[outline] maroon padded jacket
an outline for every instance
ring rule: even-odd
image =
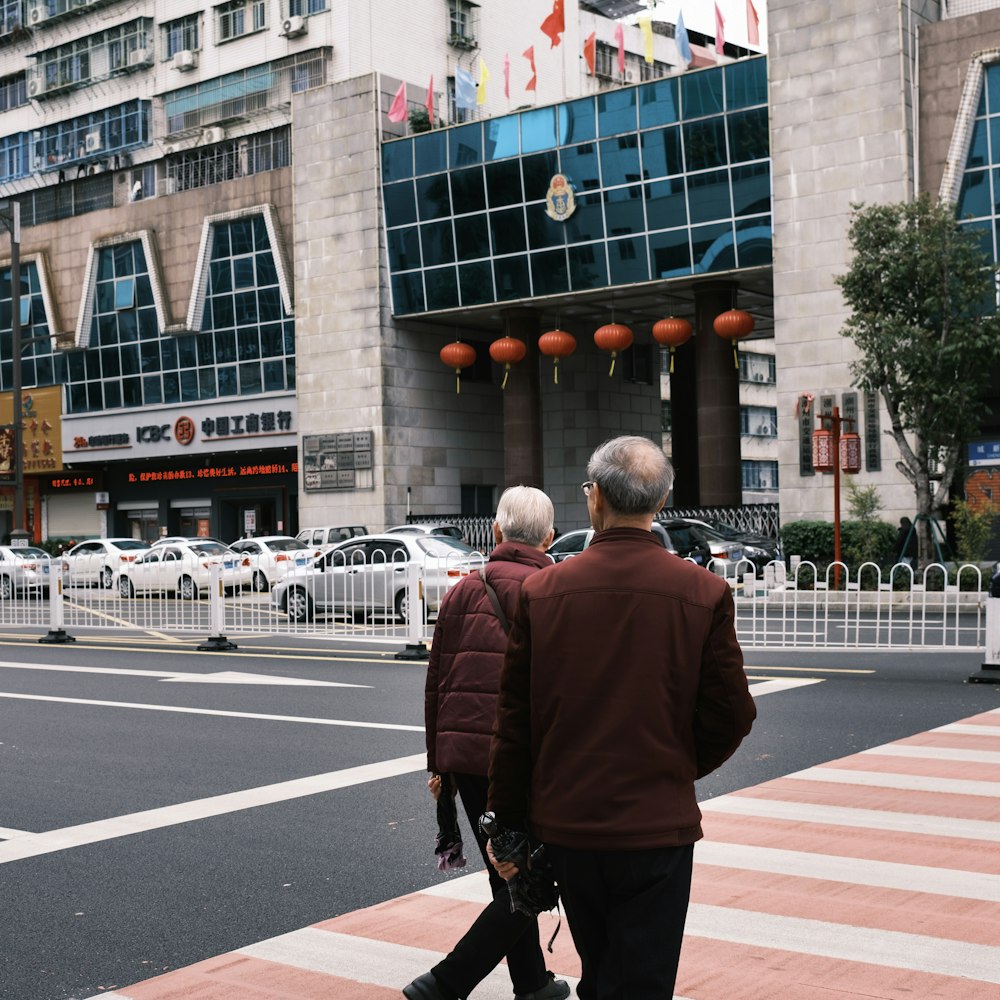
[[[714,770],[735,751],[756,717],[734,628],[734,602],[725,580],[666,551],[652,533],[629,527],[597,532],[588,550],[524,582],[504,664],[490,767],[490,806],[505,825],[519,827],[528,816],[533,833],[542,841],[583,850],[634,850],[690,844],[702,836],[694,780]]]
[[[443,598],[434,633],[425,688],[425,724],[429,772],[455,772],[487,776],[490,742],[496,715],[496,701],[507,638],[477,571],[458,583]],[[484,570],[510,622],[514,615],[522,582],[540,569],[553,566],[550,558],[538,549],[517,542],[502,542],[493,550]]]

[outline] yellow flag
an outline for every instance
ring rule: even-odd
[[[486,84],[490,78],[490,74],[483,59],[480,57],[480,69],[476,101],[477,105],[483,105],[486,101]]]
[[[637,20],[642,32],[644,43],[645,62],[648,64],[654,64],[654,45],[652,24],[650,15],[644,15]]]

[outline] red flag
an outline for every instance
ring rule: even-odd
[[[622,24],[618,22],[615,29],[615,37],[618,47],[617,60],[618,64],[619,76],[624,78],[625,72],[625,52],[624,45],[623,28]]]
[[[391,122],[401,122],[405,120],[407,113],[406,88],[405,81],[398,88],[387,116]]]
[[[717,2],[714,4],[715,12],[715,33],[716,37],[715,44],[716,54],[723,54],[725,41],[724,32],[724,26],[725,22]]]
[[[588,67],[589,75],[595,75],[596,32],[592,32],[585,41],[583,48],[583,54]]]
[[[509,99],[510,95],[510,90],[509,86],[510,82],[510,66],[509,53],[505,53],[503,66],[504,82],[504,96]]]
[[[561,34],[565,31],[564,0],[554,0],[553,9],[540,26],[540,30],[550,38],[552,47],[556,47],[561,41]]]
[[[433,75],[431,75],[429,82],[426,99],[426,106],[429,122],[432,128],[434,123],[434,86]]]
[[[759,16],[752,0],[746,0],[747,27],[748,29],[748,40],[751,45],[760,45],[759,24]]]
[[[535,63],[534,47],[530,46],[523,54],[523,57],[529,60],[532,74],[531,78],[525,88],[526,91],[535,91],[537,86],[537,73]]]

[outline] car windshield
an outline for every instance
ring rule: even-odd
[[[415,544],[427,555],[438,557],[453,557],[457,555],[463,555],[478,554],[477,550],[455,538],[443,535],[427,535],[415,539]]]
[[[218,542],[204,542],[191,544],[191,549],[198,554],[215,556],[228,554],[230,551],[228,547]]]
[[[557,553],[570,552],[577,552],[582,550],[587,536],[587,530],[573,531],[557,539],[550,547],[548,551]]]
[[[722,538],[735,541],[742,537],[743,533],[725,522],[713,519],[710,519],[705,522],[708,527],[715,532]]]
[[[139,540],[127,539],[121,539],[110,542],[119,549],[124,550],[137,550],[150,548],[148,543]]]
[[[25,547],[21,548],[13,548],[12,550],[19,559],[49,559],[49,554],[40,548],[30,547]]]
[[[266,541],[266,546],[273,551],[283,551],[304,550],[308,547],[302,541],[292,538],[280,538]]]

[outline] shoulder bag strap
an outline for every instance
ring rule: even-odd
[[[496,615],[500,622],[505,634],[509,635],[511,627],[506,615],[501,605],[497,594],[495,590],[487,580],[484,568],[481,567],[478,571],[486,589]]]

